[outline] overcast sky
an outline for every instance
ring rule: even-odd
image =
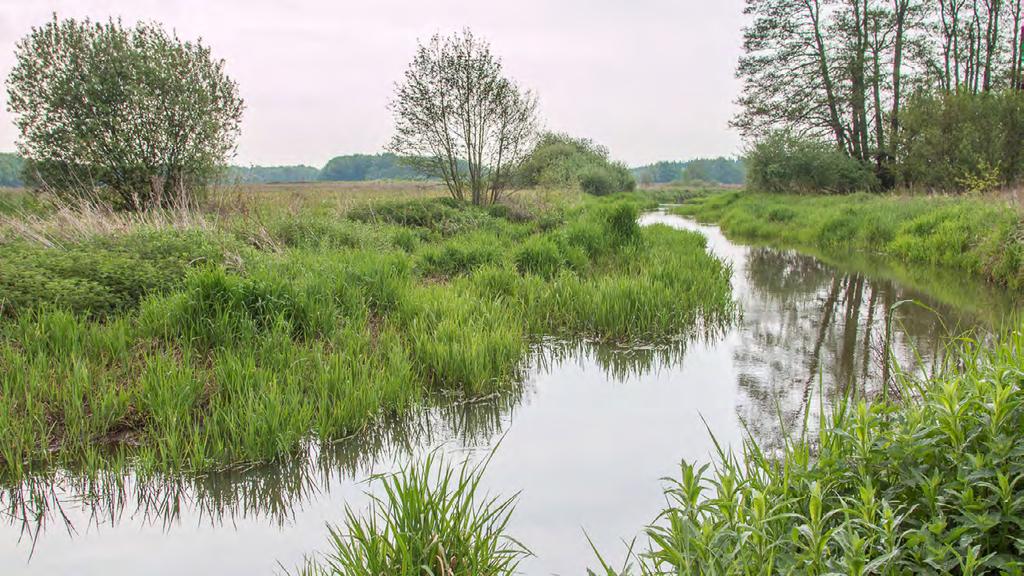
[[[727,126],[739,88],[733,74],[740,47],[742,0],[290,0],[0,0],[0,73],[5,79],[12,66],[15,43],[34,26],[44,24],[55,11],[60,17],[122,18],[127,24],[141,19],[159,21],[185,39],[202,37],[218,57],[226,60],[229,74],[238,81],[247,106],[236,161],[242,164],[322,164],[337,154],[380,151],[389,139],[392,121],[386,105],[419,40],[469,27],[491,43],[510,76],[538,93],[545,127],[591,138],[608,147],[614,157],[635,165],[657,160],[737,154],[741,147],[738,135]],[[17,136],[5,104],[0,114],[0,151],[12,150]]]

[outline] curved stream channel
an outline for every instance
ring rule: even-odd
[[[611,349],[597,346],[538,345],[527,382],[514,394],[466,406],[436,409],[367,436],[311,451],[302,461],[186,480],[140,482],[124,477],[89,485],[77,478],[61,478],[42,486],[0,490],[0,565],[4,574],[268,574],[294,568],[328,542],[326,523],[342,521],[345,505],[362,510],[370,474],[391,471],[414,455],[437,447],[455,457],[485,457],[498,445],[485,477],[488,490],[507,495],[521,492],[509,532],[536,554],[520,566],[524,575],[579,574],[596,563],[583,531],[612,559],[622,559],[628,541],[656,516],[664,503],[661,478],[678,474],[679,460],[710,461],[714,448],[707,427],[723,445],[738,446],[747,430],[760,442],[777,446],[784,425],[800,426],[807,405],[812,412],[846,394],[881,394],[891,376],[883,359],[887,349],[905,370],[929,370],[951,335],[973,328],[987,334],[1013,306],[1010,297],[950,275],[907,276],[863,261],[831,265],[797,252],[731,243],[717,229],[659,212],[643,216],[643,223],[697,230],[708,236],[709,249],[732,264],[734,295],[742,310],[741,318],[725,331],[664,348]],[[929,285],[926,293],[910,285]],[[927,305],[900,304],[909,299]]]

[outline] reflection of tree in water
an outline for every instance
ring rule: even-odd
[[[741,341],[735,354],[740,393],[738,412],[755,438],[771,447],[778,447],[783,425],[791,432],[802,427],[805,407],[809,408],[812,424],[821,407],[844,397],[876,396],[886,392],[893,380],[891,357],[903,372],[928,370],[942,354],[950,335],[975,325],[949,307],[935,304],[928,297],[884,280],[870,280],[857,273],[844,273],[805,255],[761,247],[749,250],[745,267],[750,292],[743,297],[744,313],[739,332]],[[933,310],[920,305],[901,302],[911,300],[923,303]]]

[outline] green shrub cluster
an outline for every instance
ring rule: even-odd
[[[755,144],[746,158],[747,182],[753,190],[775,193],[846,193],[875,190],[879,184],[871,167],[864,164],[832,146],[815,140],[795,136],[785,132],[776,132]]]
[[[901,125],[899,146],[900,158],[897,168],[901,181],[910,187],[949,191],[983,192],[1019,182],[1024,175],[1024,95],[1015,89],[980,93],[917,94],[910,99],[900,117]]]
[[[578,188],[591,195],[602,196],[635,190],[636,183],[632,172],[623,164],[609,160],[607,149],[587,139],[571,137],[565,134],[548,133],[543,136],[521,165],[514,177],[515,184],[521,187]]]

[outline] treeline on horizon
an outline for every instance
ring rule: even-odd
[[[401,161],[397,155],[389,153],[373,154],[353,154],[334,157],[322,168],[306,165],[274,166],[247,166],[233,165],[228,167],[225,174],[225,180],[230,183],[261,184],[330,181],[415,180],[426,180],[426,176]],[[639,185],[662,184],[677,182],[740,185],[744,183],[746,170],[742,159],[720,157],[685,161],[663,161],[630,170]],[[24,185],[22,157],[14,153],[0,153],[0,187],[20,187]]]
[[[1024,176],[1024,0],[746,0],[745,12],[752,20],[744,30],[744,51],[737,72],[744,85],[739,102],[741,109],[733,124],[753,146],[747,156],[750,186],[767,191],[845,192],[903,187],[928,191],[982,191],[1019,184]]]
[[[745,183],[746,177],[746,168],[744,160],[739,158],[716,157],[718,158],[699,158],[687,161],[663,161],[635,168],[631,171],[640,185],[659,184],[664,184],[676,182],[691,183],[706,183],[726,185],[741,185]]]

